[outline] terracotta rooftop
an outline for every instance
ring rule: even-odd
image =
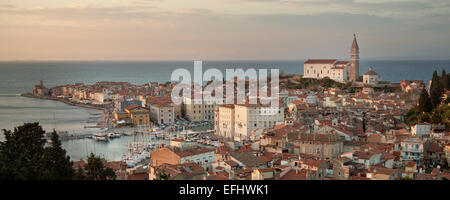
[[[338,60],[336,59],[308,59],[308,60],[303,63],[306,64],[332,64],[336,62]]]

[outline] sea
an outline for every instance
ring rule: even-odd
[[[135,84],[145,84],[151,82],[157,82],[164,83],[171,80],[172,72],[180,68],[189,70],[193,78],[194,61],[188,61],[1,61],[0,66],[0,129],[11,130],[15,127],[21,125],[25,122],[39,122],[46,131],[56,130],[65,131],[76,134],[99,131],[95,129],[87,129],[83,127],[89,124],[87,120],[102,111],[66,105],[60,102],[22,97],[21,93],[31,92],[32,88],[42,80],[47,88],[59,85],[78,83],[92,84],[99,81],[123,81]],[[397,83],[404,79],[411,80],[430,80],[435,69],[440,75],[442,70],[450,71],[450,60],[360,60],[360,74],[367,72],[370,66],[386,81]],[[96,143],[89,139],[83,139],[67,141],[63,141],[63,146],[74,161],[84,157],[92,151],[108,160],[115,161],[122,159],[126,154],[126,144],[133,140],[131,136],[113,140],[108,143]],[[262,69],[278,69],[284,74],[303,74],[303,60],[280,60],[268,61],[203,61],[203,71],[212,68],[216,68],[220,70],[241,68],[245,70],[249,68]],[[0,133],[0,141],[4,140],[4,136]]]

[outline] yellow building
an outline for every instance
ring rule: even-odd
[[[183,106],[184,114],[185,119],[186,119],[192,122],[210,121],[214,119],[214,111],[217,104],[216,104],[215,100],[211,99],[195,99],[192,97],[183,97],[185,98]],[[223,98],[219,101],[223,102]]]
[[[414,178],[414,173],[415,173],[417,169],[417,165],[416,162],[412,161],[410,161],[405,165],[405,169],[403,175],[404,178],[411,180]]]
[[[150,110],[146,108],[133,104],[125,108],[125,112],[126,112],[133,123],[133,124],[138,125],[149,125],[150,123]]]

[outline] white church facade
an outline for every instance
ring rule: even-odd
[[[304,64],[304,78],[312,78],[321,79],[327,77],[333,80],[340,82],[347,82],[349,79],[349,73],[350,63],[347,61],[339,61],[336,59],[308,59]]]
[[[338,82],[346,82],[350,81],[355,82],[359,79],[359,48],[356,40],[356,36],[354,36],[353,43],[352,42],[350,61],[340,61],[336,59],[309,59],[304,62],[304,72],[303,78],[310,78],[321,79],[327,77]]]

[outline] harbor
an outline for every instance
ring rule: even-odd
[[[115,128],[107,129],[92,133],[76,134],[67,136],[62,142],[62,146],[66,149],[72,161],[78,161],[86,158],[91,152],[109,161],[124,161],[128,167],[134,167],[143,163],[148,163],[150,152],[154,150],[165,146],[169,146],[172,139],[181,139],[194,142],[206,147],[215,147],[214,139],[211,139],[213,130],[206,130],[209,126],[197,127],[199,131],[187,130],[177,130],[171,127],[166,127],[164,130],[157,127],[152,128],[146,127],[137,127]]]

